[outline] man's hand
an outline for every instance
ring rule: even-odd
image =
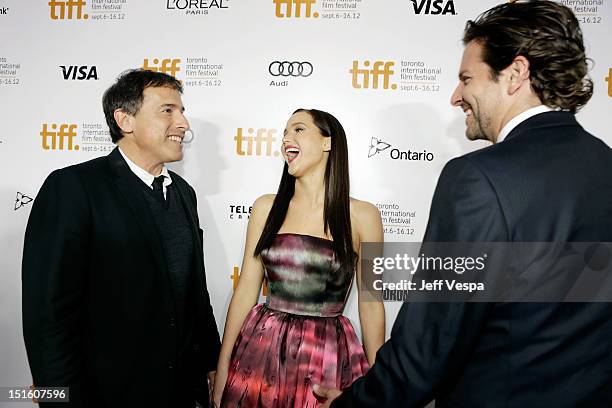
[[[213,398],[213,394],[214,386],[216,371],[212,371],[207,374],[208,382],[209,403],[212,407]]]
[[[315,396],[319,402],[325,402],[320,408],[330,408],[331,404],[336,398],[342,394],[341,390],[327,388],[314,384],[313,389]]]

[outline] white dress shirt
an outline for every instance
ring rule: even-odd
[[[496,144],[502,142],[514,128],[524,121],[531,117],[544,112],[552,111],[553,109],[547,106],[543,105],[539,105],[529,109],[519,114],[513,118],[503,127],[498,136]]]
[[[140,167],[128,158],[126,154],[119,147],[119,151],[127,163],[132,172],[148,186],[153,190],[153,186],[152,184],[156,176],[152,175],[145,170]],[[163,186],[163,190],[164,198],[166,198],[167,187],[172,183],[172,180],[167,169],[164,164],[162,168],[160,175],[164,176]]]

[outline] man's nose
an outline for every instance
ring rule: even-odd
[[[451,96],[451,98],[450,102],[452,106],[461,106],[463,102],[462,96],[462,85],[463,84],[459,83],[453,92]]]
[[[186,131],[190,129],[190,125],[189,122],[184,114],[185,113],[180,112],[177,121],[176,126],[184,131]]]

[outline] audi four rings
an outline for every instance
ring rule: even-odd
[[[297,77],[299,76],[306,77],[310,76],[313,72],[313,66],[310,62],[305,62],[273,61],[269,66],[269,72],[272,76]]]

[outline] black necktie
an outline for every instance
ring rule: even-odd
[[[153,190],[155,196],[160,202],[164,202],[165,198],[163,192],[163,184],[165,176],[161,175],[159,176],[154,178],[154,180],[152,184]]]

